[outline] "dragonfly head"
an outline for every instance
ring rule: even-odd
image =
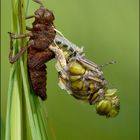
[[[103,115],[109,118],[110,117],[116,117],[118,115],[120,107],[120,103],[117,94],[116,96],[116,91],[118,90],[114,89],[107,89],[107,91],[106,91],[104,99],[103,99],[98,102],[97,101],[96,107],[96,111],[99,115]]]

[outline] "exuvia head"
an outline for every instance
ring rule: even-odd
[[[36,10],[34,14],[36,15],[34,16],[36,20],[37,20],[41,23],[43,24],[48,23],[52,23],[54,19],[54,17],[53,12],[44,7],[43,3],[39,0],[33,0],[37,3],[40,4],[40,8]]]
[[[53,22],[54,18],[53,12],[43,7],[41,7],[35,11],[35,18],[37,21],[38,19],[40,23],[49,23]]]

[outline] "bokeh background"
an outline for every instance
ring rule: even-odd
[[[100,139],[109,140],[138,140],[139,132],[139,87],[138,76],[139,78],[138,69],[138,42],[138,0],[68,0],[47,0],[45,2],[46,6],[54,12],[55,16],[55,27],[59,30],[70,40],[79,46],[84,46],[87,58],[88,58],[98,64],[103,64],[111,60],[117,61],[117,63],[104,68],[104,75],[109,82],[110,86],[118,89],[118,94],[120,98],[121,106],[120,114],[115,118],[109,119],[96,115],[94,107],[78,101],[59,88],[57,84],[58,80],[55,68],[55,60],[48,63],[48,82],[47,89],[48,99],[46,102],[46,107],[48,111],[49,122],[53,130],[52,130],[57,140],[102,140]],[[6,105],[7,91],[10,67],[8,60],[9,46],[9,40],[7,32],[11,30],[10,16],[11,13],[10,0],[3,0],[1,3],[1,117],[2,135],[4,135],[6,111]],[[30,14],[39,6],[31,1],[30,2],[28,13]]]

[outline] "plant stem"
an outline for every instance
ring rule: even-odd
[[[38,99],[33,91],[29,81],[28,79],[27,58],[27,53],[24,53],[24,55],[20,57],[20,59],[12,65],[11,66],[9,81],[8,93],[7,104],[6,128],[5,140],[25,140],[23,139],[30,140],[50,140],[48,137],[48,133],[46,127],[45,128],[46,122],[46,120],[43,112],[41,109],[41,105]],[[12,21],[13,23],[12,32],[16,34],[24,34],[26,33],[26,29],[24,0],[11,0],[12,10]],[[20,49],[26,45],[27,40],[26,39],[22,39],[20,40],[15,40],[13,43],[13,54],[17,53]]]

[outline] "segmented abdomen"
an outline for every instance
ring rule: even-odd
[[[28,70],[31,83],[33,87],[34,91],[37,96],[40,96],[41,99],[44,100],[47,98],[46,91],[46,84],[47,78],[46,74],[47,74],[46,70],[46,66],[44,63],[42,66],[38,68],[38,67],[33,68],[29,68],[29,70]]]
[[[46,51],[39,51],[31,47],[28,50],[28,67],[29,77],[34,91],[37,96],[40,96],[41,99],[44,100],[47,98],[46,92],[46,88],[47,74],[45,62],[46,62],[52,59],[53,57],[54,59],[54,53],[50,51],[47,48]]]

